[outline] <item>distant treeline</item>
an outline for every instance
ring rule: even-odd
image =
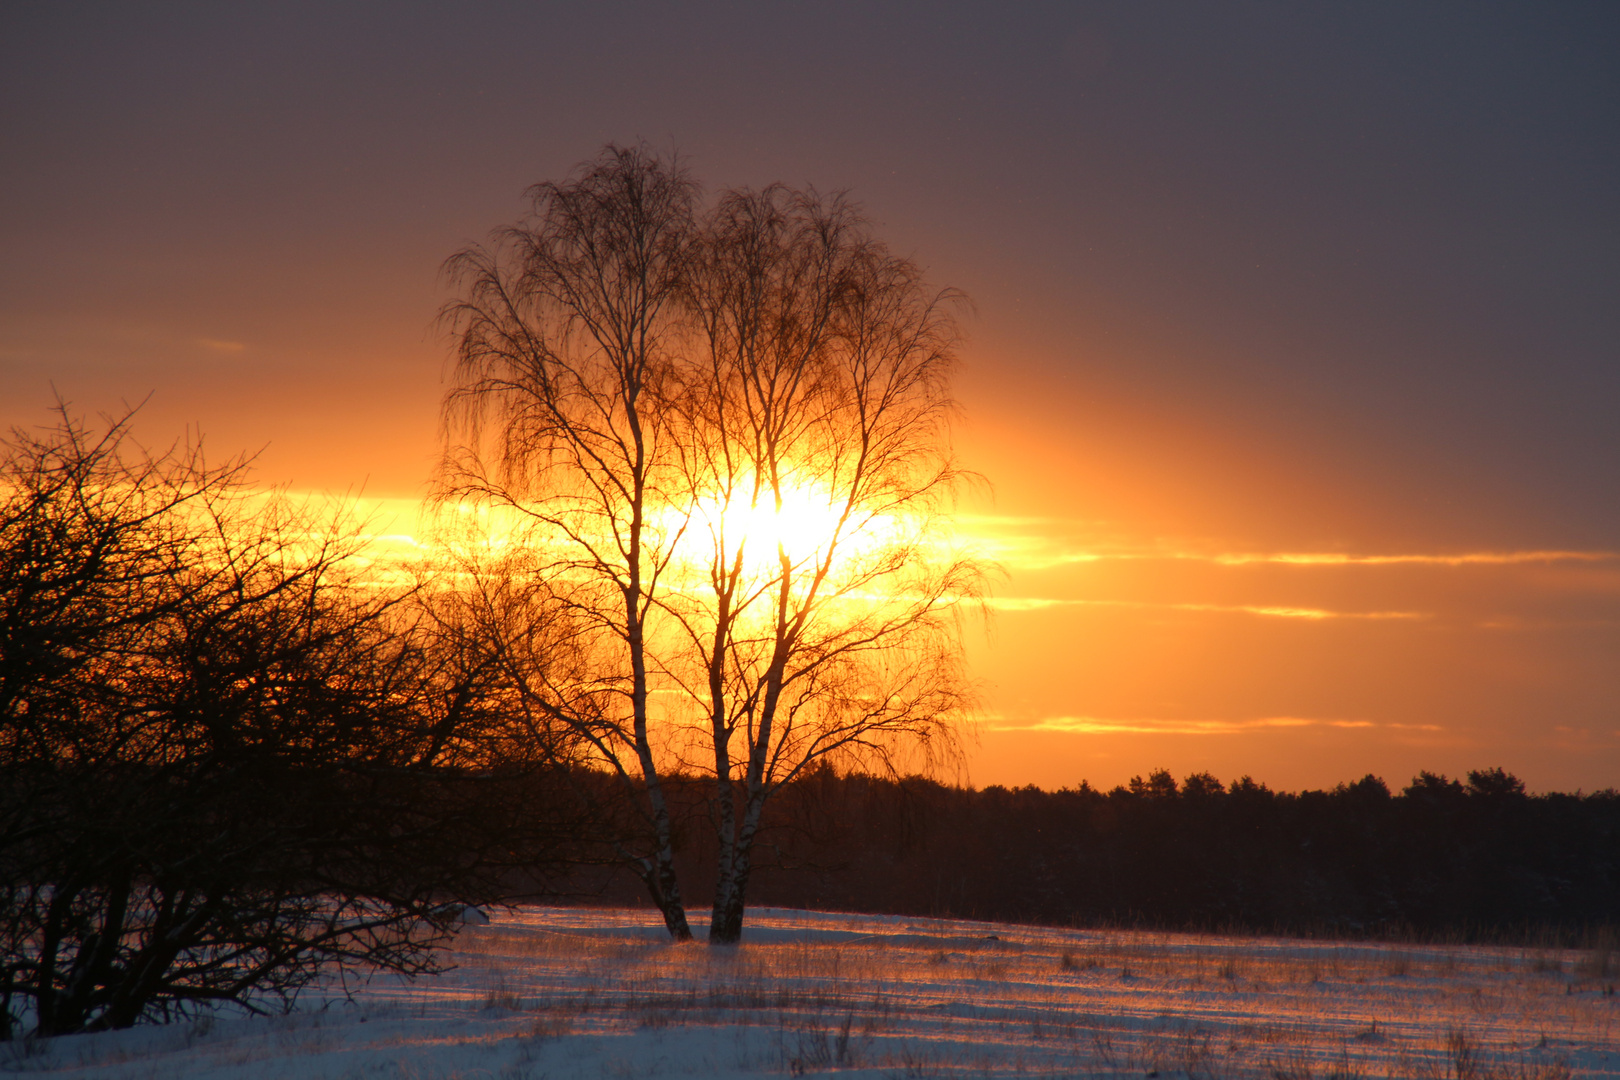
[[[1099,923],[1305,933],[1497,936],[1550,927],[1570,931],[1620,922],[1620,792],[1528,795],[1521,781],[1499,769],[1470,772],[1465,783],[1424,771],[1398,794],[1373,775],[1326,791],[1280,792],[1246,778],[1227,786],[1205,773],[1178,782],[1165,770],[1114,789],[957,788],[918,778],[886,780],[822,770],[781,795],[765,842],[776,858],[757,872],[754,896],[766,905],[1082,925]],[[705,830],[693,828],[681,850],[695,884],[709,853],[700,849]],[[628,901],[635,892],[614,882],[601,895]]]

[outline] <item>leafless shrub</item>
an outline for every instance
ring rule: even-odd
[[[1510,1074],[1511,1080],[1571,1080],[1572,1068],[1568,1059],[1561,1055],[1556,1055],[1548,1059],[1537,1061],[1526,1061],[1521,1057]]]
[[[1457,1029],[1448,1033],[1446,1040],[1446,1050],[1456,1080],[1479,1080],[1486,1075],[1480,1053],[1480,1049],[1464,1030]]]
[[[122,1028],[143,1020],[182,1020],[227,1003],[254,1012],[287,1005],[323,972],[381,968],[411,975],[435,970],[466,905],[501,901],[506,870],[540,866],[533,827],[547,816],[536,801],[549,784],[487,736],[504,712],[464,653],[437,633],[421,591],[362,572],[354,529],[248,487],[244,462],[209,467],[196,445],[154,456],[132,446],[127,415],[95,431],[60,407],[55,431],[0,440],[0,696],[0,998],[0,1038],[25,1014],[45,1036]]]
[[[1106,1029],[1099,1028],[1092,1031],[1091,1036],[1092,1048],[1097,1059],[1112,1069],[1118,1062],[1112,1032]]]
[[[572,1017],[554,1013],[549,1013],[535,1018],[528,1028],[526,1034],[531,1040],[544,1041],[559,1039],[573,1032],[574,1024]]]
[[[36,1067],[36,1059],[40,1057],[49,1042],[31,1030],[23,1034],[0,1041],[3,1051],[0,1055],[0,1063],[6,1071],[14,1071],[19,1072]]]
[[[807,1072],[854,1067],[858,1065],[860,1036],[852,1034],[854,1015],[852,1011],[847,1013],[836,1029],[828,1029],[815,1024],[808,1024],[794,1029],[795,1051],[787,1062],[789,1070],[793,1075],[802,1075]]]
[[[1305,1053],[1295,1052],[1270,1064],[1267,1071],[1272,1080],[1360,1080],[1365,1073],[1360,1064],[1350,1057],[1347,1051],[1342,1050],[1336,1061],[1326,1063],[1317,1062]]]
[[[1194,1030],[1184,1034],[1180,1051],[1180,1067],[1189,1080],[1213,1080],[1217,1074],[1215,1068],[1215,1056],[1211,1046],[1211,1038],[1209,1032]]]
[[[945,1075],[944,1063],[934,1056],[909,1046],[902,1049],[900,1056],[901,1069],[885,1074],[893,1080],[930,1080]]]
[[[509,985],[503,974],[486,991],[480,1008],[485,1011],[497,1009],[514,1012],[523,1011],[524,1001],[520,993]]]

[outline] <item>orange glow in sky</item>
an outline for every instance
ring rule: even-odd
[[[958,537],[998,565],[985,622],[963,628],[982,703],[966,778],[975,783],[1112,786],[1159,767],[1291,788],[1502,766],[1541,790],[1620,786],[1620,170],[1620,96],[1613,87],[1620,18],[1602,5],[1493,8],[1459,33],[1455,14],[1429,5],[1260,6],[1046,5],[944,5],[922,20],[903,7],[849,7],[837,19],[786,6],[731,13],[544,7],[408,8],[371,18],[318,8],[159,10],[38,5],[0,15],[0,426],[44,424],[56,393],[91,415],[144,401],[135,433],[156,447],[200,429],[216,459],[254,450],[263,482],[360,502],[384,558],[421,558],[420,506],[439,456],[447,343],[436,323],[444,257],[522,214],[525,186],[561,177],[611,139],[678,149],[708,188],[785,183],[853,191],[886,242],[971,298],[954,440],[964,465],[983,476],[958,506]],[[808,493],[783,512],[746,513],[751,546],[813,548],[834,514]]]

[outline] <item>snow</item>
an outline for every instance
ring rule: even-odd
[[[1466,1080],[1554,1080],[1574,1076],[1620,1076],[1620,999],[1609,988],[1616,979],[1589,954],[1525,948],[1381,945],[1113,931],[1080,931],[971,922],[752,909],[741,946],[672,945],[654,911],[533,907],[467,923],[451,956],[455,971],[413,982],[380,976],[363,985],[306,993],[293,1013],[269,1017],[218,1014],[169,1025],[0,1046],[0,1070],[95,1078],[400,1078],[404,1080],[538,1080],[543,1077],[748,1077],[826,1073],[843,1077],[1129,1076],[1290,1080],[1392,1076]]]

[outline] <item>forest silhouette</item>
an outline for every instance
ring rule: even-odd
[[[1425,771],[1398,792],[1373,775],[1328,790],[1278,791],[1245,777],[1227,786],[1205,773],[1178,782],[1162,769],[1105,793],[1086,784],[1060,790],[957,787],[921,777],[881,778],[823,770],[807,777],[781,798],[761,843],[776,856],[757,876],[757,903],[777,906],[1085,926],[1102,925],[1357,937],[1516,940],[1547,934],[1575,939],[1620,919],[1620,791],[1529,794],[1515,777],[1500,769],[1473,770],[1462,782]],[[704,863],[701,830],[688,832],[693,873]],[[596,897],[629,898],[622,887],[605,882]]]

